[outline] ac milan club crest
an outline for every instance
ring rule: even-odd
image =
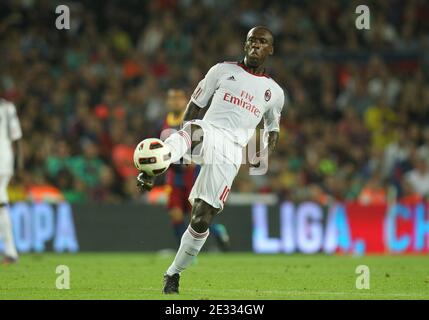
[[[270,89],[267,89],[265,92],[265,93],[264,97],[266,102],[268,102],[271,98],[271,93]]]

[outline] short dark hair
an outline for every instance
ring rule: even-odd
[[[274,36],[273,32],[266,26],[260,25],[254,27],[249,30],[246,36],[246,40],[247,38],[247,36],[250,31],[254,29],[262,29],[266,31],[270,34],[272,40],[272,44],[274,44]]]

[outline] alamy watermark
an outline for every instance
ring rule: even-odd
[[[58,30],[70,30],[70,9],[67,5],[61,4],[63,5],[59,5],[55,8],[55,12],[59,16],[56,18],[55,25]],[[355,13],[360,15],[355,19],[355,25],[358,30],[370,30],[370,8],[366,5],[358,5],[355,10]]]
[[[358,290],[366,289],[370,289],[370,270],[368,266],[364,265],[360,265],[356,267],[355,272],[358,275],[356,279],[355,285]]]
[[[355,25],[358,30],[369,30],[370,28],[370,10],[368,6],[366,5],[358,5],[355,10],[355,13],[360,15],[356,18],[355,23]]]
[[[55,284],[57,289],[62,290],[66,289],[66,290],[70,289],[70,269],[68,266],[64,265],[58,265],[55,270],[56,274],[59,274],[56,279],[56,283]]]
[[[60,15],[56,18],[55,25],[58,30],[62,30],[64,29],[69,30],[70,28],[70,10],[68,6],[66,5],[58,5],[55,10],[55,13]]]
[[[267,173],[268,169],[268,160],[269,156],[268,149],[268,133],[262,130],[259,133],[259,135],[255,134],[255,130],[245,129],[225,132],[225,130],[212,127],[208,130],[199,129],[192,132],[189,125],[185,125],[180,131],[170,128],[166,129],[161,132],[160,139],[164,141],[173,134],[179,132],[190,145],[197,145],[193,148],[189,148],[186,154],[177,163],[186,164],[188,165],[192,163],[199,164],[233,165],[250,164],[249,171],[249,175],[263,175]],[[243,147],[236,143],[237,137],[250,137],[247,147]]]

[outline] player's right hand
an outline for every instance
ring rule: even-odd
[[[142,170],[137,177],[137,187],[139,188],[141,192],[148,191],[149,191],[154,187],[155,177],[152,177],[148,175],[144,172]]]

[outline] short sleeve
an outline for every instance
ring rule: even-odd
[[[22,131],[18,116],[14,104],[12,104],[12,103],[8,105],[8,113],[7,111],[8,117],[8,130],[9,136],[11,141],[15,141],[21,139],[22,137]]]
[[[265,131],[269,132],[274,131],[280,131],[280,119],[282,110],[286,99],[284,94],[282,90],[278,97],[273,103],[269,109],[264,113],[264,127]]]
[[[218,87],[219,77],[219,70],[220,64],[217,64],[211,68],[207,73],[204,78],[199,83],[193,93],[191,97],[191,101],[201,108],[206,107],[210,99],[213,95]]]

